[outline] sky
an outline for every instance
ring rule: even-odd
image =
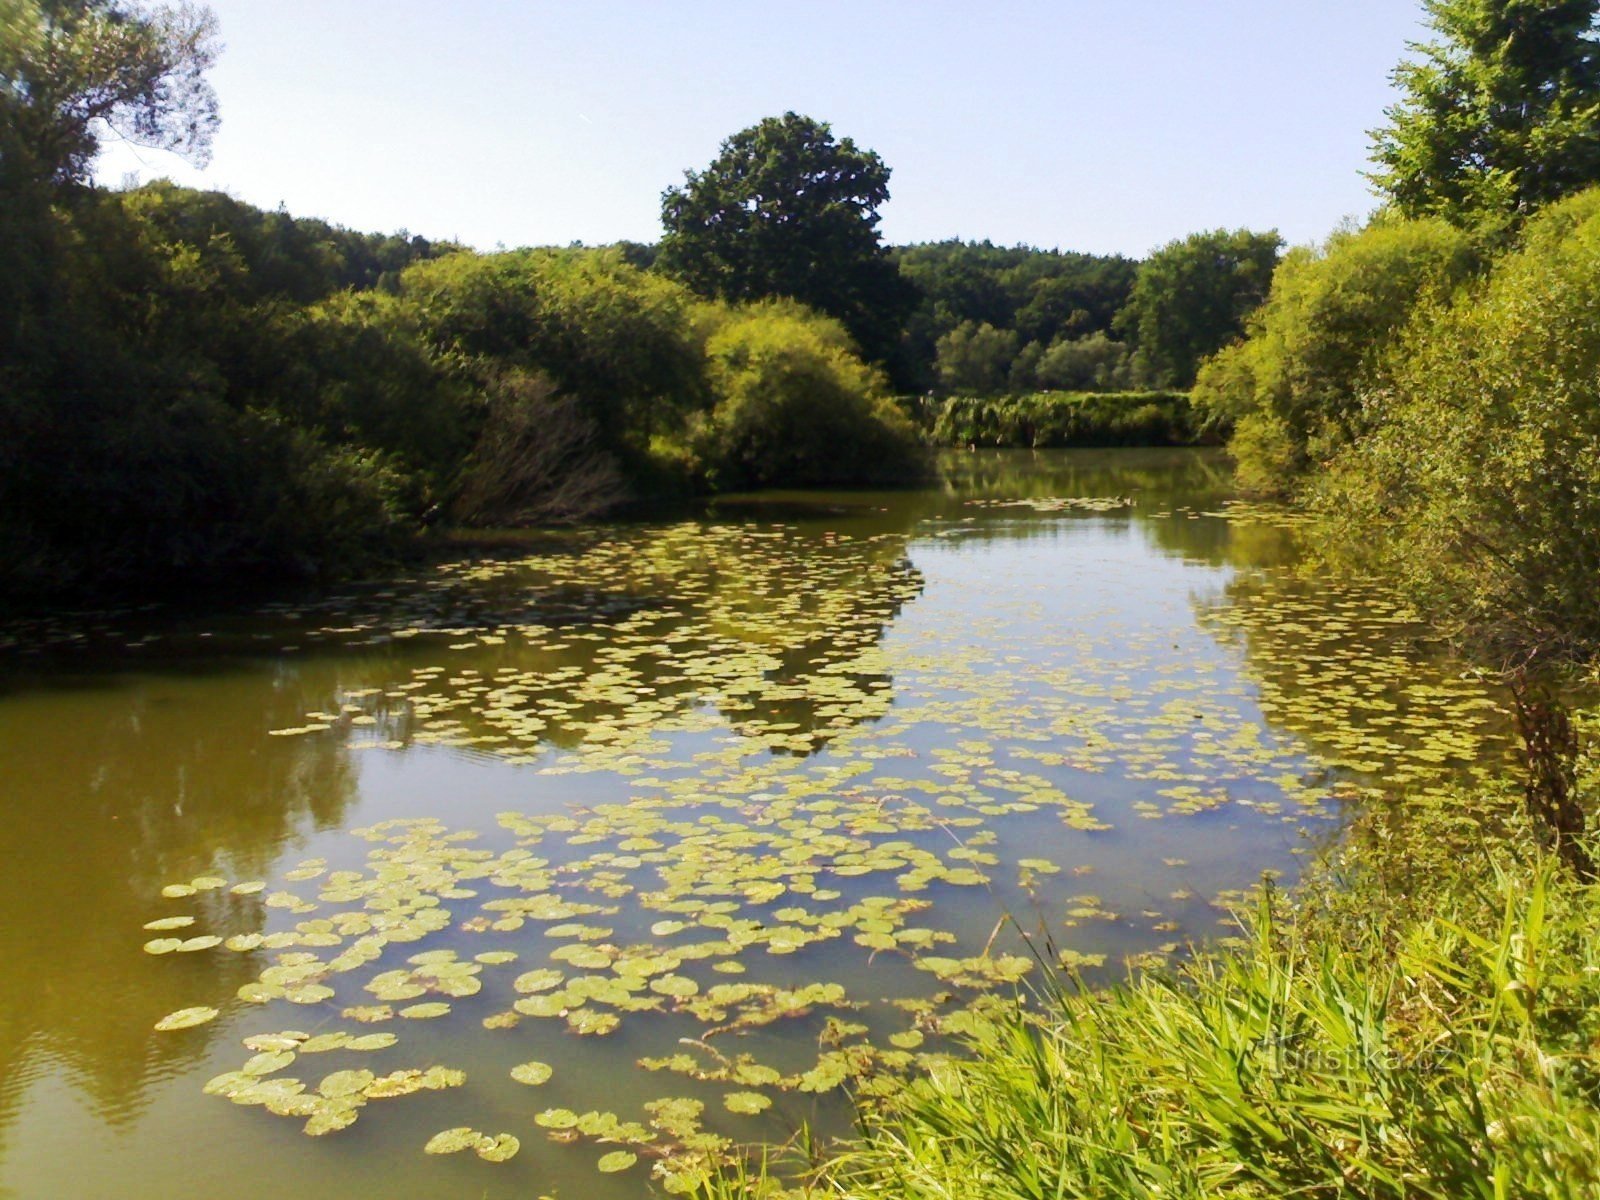
[[[880,231],[893,244],[957,238],[1136,256],[1199,229],[1276,227],[1291,244],[1321,239],[1345,218],[1365,216],[1376,202],[1365,179],[1369,135],[1395,97],[1388,76],[1424,30],[1420,0],[993,0],[988,4],[895,0],[209,0],[225,47],[211,75],[223,115],[209,167],[199,171],[165,153],[112,144],[101,157],[97,176],[107,184],[162,177],[369,232],[408,231],[483,248],[659,238],[660,192],[714,160],[723,139],[765,117],[791,110],[831,124],[835,135],[877,152],[893,171]]]

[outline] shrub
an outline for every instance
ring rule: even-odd
[[[1193,444],[1197,435],[1187,395],[1179,392],[1107,393],[1044,392],[1025,396],[990,399],[954,396],[938,406],[929,438],[939,445],[1041,448],[1079,446],[1152,446]]]
[[[1247,339],[1224,349],[1201,366],[1193,397],[1207,427],[1237,430],[1232,447],[1243,483],[1257,491],[1290,491],[1309,469],[1360,435],[1367,416],[1359,397],[1386,339],[1403,326],[1420,297],[1446,293],[1466,277],[1475,262],[1467,235],[1440,220],[1386,220],[1332,237],[1321,249],[1296,248],[1278,266],[1267,302],[1250,319]]]
[[[1431,302],[1384,357],[1381,381],[1369,394],[1362,419],[1373,431],[1339,456],[1319,498],[1360,547],[1396,575],[1425,610],[1500,657],[1569,652],[1588,656],[1600,645],[1600,451],[1600,324],[1594,305],[1600,289],[1600,200],[1592,191],[1550,208],[1528,224],[1523,247],[1503,257],[1483,287],[1453,305]],[[1391,532],[1379,542],[1370,537],[1374,528]]]
[[[691,446],[703,477],[716,489],[771,486],[848,485],[905,481],[919,476],[926,467],[912,424],[887,395],[882,377],[861,361],[842,325],[791,302],[774,301],[728,312],[706,345],[715,406],[691,433]]]

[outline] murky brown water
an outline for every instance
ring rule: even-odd
[[[994,930],[1006,912],[1095,981],[1224,931],[1228,895],[1272,869],[1289,875],[1364,784],[1422,785],[1481,761],[1495,705],[1453,667],[1416,650],[1403,614],[1376,594],[1292,579],[1293,533],[1280,522],[1229,509],[1224,465],[1199,452],[988,453],[951,459],[946,484],[915,493],[763,496],[723,502],[698,520],[598,528],[473,558],[406,581],[216,617],[134,614],[16,627],[0,636],[0,793],[4,806],[4,969],[0,974],[0,1193],[19,1197],[647,1195],[729,1139],[782,1141],[803,1122],[838,1129],[846,1111],[840,1080],[864,1065],[913,1072],[987,995],[1042,976],[1013,929]],[[423,1153],[432,1135],[458,1126],[521,1140],[510,1162]],[[366,1077],[438,1066],[465,1073],[465,1083],[388,1097]],[[288,1031],[292,1059],[260,1061],[242,1039]],[[177,1032],[152,1028],[166,1013],[215,1007],[216,1018]],[[352,1050],[327,1034],[395,1034],[394,1045]],[[530,1060],[551,1066],[550,1081],[528,1087],[508,1072]],[[595,1165],[621,1149],[638,1160],[612,1174]],[[313,1110],[343,1129],[306,1137]]]

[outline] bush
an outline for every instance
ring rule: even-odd
[[[842,325],[791,302],[775,301],[727,312],[706,345],[715,406],[690,434],[691,449],[703,478],[715,489],[779,486],[852,485],[907,481],[921,476],[927,468],[912,424],[887,395],[882,377],[861,361]]]
[[[1395,575],[1425,610],[1502,658],[1563,651],[1587,656],[1600,646],[1600,470],[1600,324],[1594,305],[1600,290],[1600,195],[1591,191],[1547,210],[1528,225],[1523,246],[1502,259],[1484,286],[1455,304],[1429,303],[1384,357],[1380,383],[1370,392],[1362,419],[1373,431],[1338,457],[1319,500],[1346,528],[1350,542]],[[1391,531],[1381,542],[1370,538],[1375,528]]]
[[[1114,341],[1103,332],[1097,331],[1085,337],[1074,339],[1057,339],[1041,355],[1033,368],[1033,376],[1039,387],[1054,391],[1127,391],[1134,378],[1132,349],[1125,343]]]
[[[1193,444],[1198,435],[1187,395],[1181,392],[1109,393],[1044,392],[1018,397],[992,399],[952,397],[938,406],[929,437],[935,444],[955,446],[1046,447],[1095,446],[1156,446]]]
[[[489,380],[487,413],[477,445],[466,462],[450,514],[456,521],[473,526],[511,526],[579,521],[615,507],[627,496],[626,484],[613,458],[599,448],[596,429],[575,398],[558,393],[547,377],[510,369]]]
[[[1441,220],[1400,221],[1390,219],[1332,237],[1320,250],[1301,247],[1287,254],[1275,273],[1267,302],[1249,320],[1247,340],[1226,348],[1201,366],[1193,396],[1208,428],[1236,430],[1232,448],[1243,484],[1255,491],[1291,491],[1311,468],[1362,434],[1366,416],[1359,397],[1386,340],[1404,325],[1419,297],[1446,293],[1467,276],[1475,261],[1467,236]]]
[[[489,373],[508,368],[543,373],[565,395],[574,397],[608,449],[629,460],[643,455],[651,435],[676,424],[706,401],[702,350],[692,319],[697,303],[684,287],[629,266],[619,252],[531,250],[485,255],[464,253],[413,265],[400,277],[399,294],[433,352],[471,371],[474,364],[488,364]]]

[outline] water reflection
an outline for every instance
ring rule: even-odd
[[[10,1110],[41,1070],[68,1071],[104,1121],[114,1124],[136,1113],[148,1082],[183,1069],[203,1050],[204,1041],[173,1041],[151,1032],[155,1019],[182,1005],[218,966],[196,962],[191,970],[165,970],[141,949],[140,923],[155,916],[150,899],[172,879],[187,879],[208,863],[239,877],[266,875],[287,844],[313,830],[338,827],[356,788],[348,753],[333,743],[271,744],[260,736],[263,718],[300,711],[309,693],[288,679],[240,672],[183,681],[127,676],[117,681],[58,679],[0,703],[0,792],[6,808],[7,869],[0,875],[0,911],[6,912],[6,969],[0,973],[0,1108]],[[259,899],[206,893],[193,908],[212,927],[252,927],[261,921]],[[242,981],[259,969],[243,956],[219,964],[227,979]]]

